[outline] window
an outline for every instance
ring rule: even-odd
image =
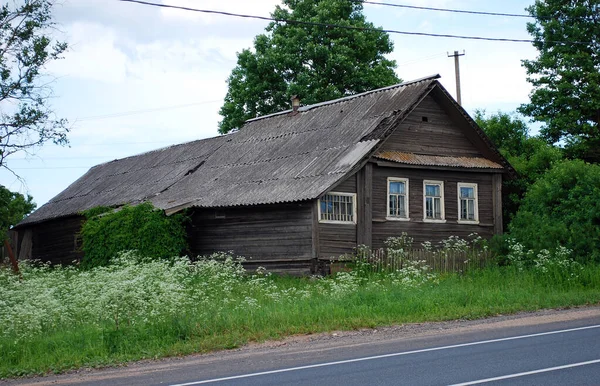
[[[437,222],[445,222],[444,205],[444,186],[442,181],[430,181],[424,180],[424,221]]]
[[[341,223],[356,223],[356,194],[352,193],[343,193],[331,192],[322,196],[319,200],[319,218],[320,222]]]
[[[478,223],[477,184],[467,183],[457,183],[458,199],[459,217],[458,222],[473,223]]]
[[[409,220],[408,197],[408,179],[402,178],[396,178],[390,177],[388,180],[388,195],[387,214],[387,218],[393,220]]]

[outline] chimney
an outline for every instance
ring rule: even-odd
[[[293,116],[298,114],[298,110],[300,106],[300,100],[297,95],[293,95],[291,98],[292,104],[292,111],[291,115]]]

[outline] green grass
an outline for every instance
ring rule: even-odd
[[[511,267],[491,267],[466,273],[438,276],[418,274],[403,282],[397,280],[399,276],[381,274],[361,277],[360,273],[342,274],[336,278],[322,279],[280,277],[244,276],[235,264],[207,263],[206,267],[160,263],[147,267],[145,263],[90,273],[81,273],[75,270],[25,270],[23,282],[17,283],[6,272],[0,278],[0,304],[8,305],[0,314],[0,322],[5,326],[12,322],[13,329],[0,335],[0,378],[62,371],[83,366],[101,366],[145,358],[155,358],[238,347],[252,341],[261,341],[293,335],[417,322],[480,318],[523,311],[600,303],[600,266],[586,266],[572,279],[558,272],[542,274],[532,269],[520,271]],[[99,311],[108,304],[99,300],[103,296],[111,302],[113,312]],[[41,315],[23,309],[41,310]],[[156,295],[143,297],[147,291]],[[121,315],[116,319],[114,309]]]

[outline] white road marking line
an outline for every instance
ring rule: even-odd
[[[479,345],[530,338],[558,334],[586,330],[591,329],[600,328],[600,325],[592,325],[583,327],[532,334],[509,337],[452,345],[424,349],[395,353],[338,361],[328,362],[317,364],[287,368],[225,377],[170,385],[173,386],[188,386],[212,383],[260,376],[301,370],[338,365],[400,356],[429,352]]]
[[[582,366],[593,364],[600,363],[600,359],[570,364],[542,369],[524,372],[512,374],[490,378],[467,382],[457,384],[449,385],[452,386],[466,386],[479,384],[508,379],[541,373],[549,372],[564,369]]]

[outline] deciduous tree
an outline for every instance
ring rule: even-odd
[[[523,61],[530,82],[534,88],[530,96],[530,103],[521,106],[520,111],[536,120],[545,124],[541,132],[544,138],[551,143],[561,142],[565,146],[568,156],[578,157],[595,162],[600,162],[600,0],[565,1],[561,0],[538,0],[527,9],[535,18],[535,22],[529,23],[527,27],[534,40],[533,46],[540,52],[536,59]]]
[[[530,135],[528,126],[521,117],[502,112],[486,115],[484,111],[480,110],[475,112],[475,120],[514,168],[518,175],[513,179],[505,179],[503,183],[503,211],[504,223],[506,227],[518,210],[524,196],[530,186],[547,172],[553,163],[562,159],[562,151],[558,148],[545,142],[542,138]]]
[[[395,61],[386,59],[384,55],[393,51],[393,44],[387,34],[375,29],[372,23],[367,22],[360,2],[345,0],[283,0],[283,6],[277,6],[271,17],[280,21],[270,23],[265,33],[255,37],[253,50],[245,49],[238,54],[238,61],[228,80],[229,89],[220,113],[223,117],[218,131],[225,133],[240,127],[246,119],[288,109],[292,95],[298,95],[304,104],[311,104],[393,84],[400,81],[394,71]],[[343,27],[329,26],[325,24],[335,24]],[[312,24],[302,24],[293,22],[298,21]]]
[[[0,6],[0,166],[7,167],[6,158],[17,152],[29,152],[48,141],[58,144],[67,144],[67,129],[65,120],[55,118],[49,103],[52,91],[48,84],[48,80],[43,71],[48,62],[59,58],[67,47],[66,43],[54,41],[50,34],[54,26],[51,13],[54,0],[9,0]]]
[[[6,234],[6,231],[19,222],[28,214],[34,210],[36,206],[31,196],[26,197],[19,193],[12,192],[0,184],[0,242],[3,241]]]

